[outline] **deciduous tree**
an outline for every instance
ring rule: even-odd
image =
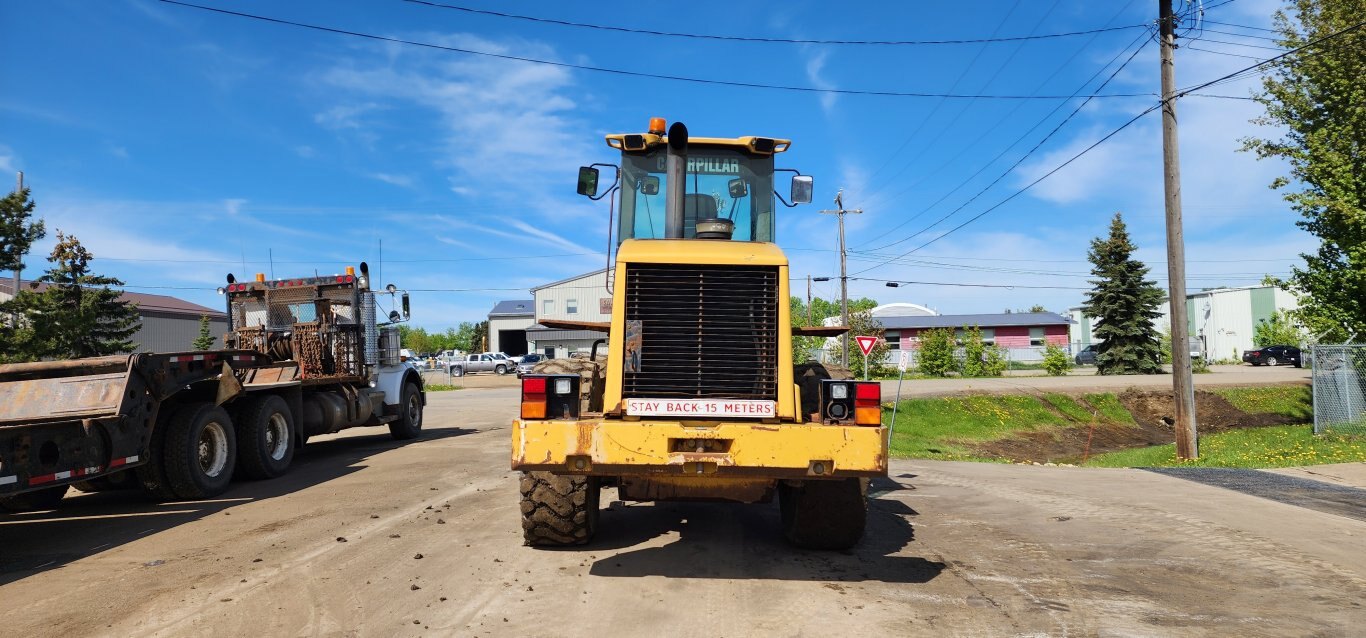
[[[1353,333],[1366,334],[1366,96],[1366,30],[1359,27],[1366,18],[1366,3],[1361,0],[1294,0],[1286,11],[1278,11],[1274,19],[1283,48],[1297,48],[1317,40],[1324,40],[1282,60],[1264,78],[1261,93],[1255,97],[1265,109],[1265,115],[1252,121],[1285,133],[1278,139],[1247,138],[1243,147],[1260,157],[1287,161],[1290,176],[1275,179],[1270,187],[1284,191],[1284,198],[1302,217],[1296,224],[1320,240],[1317,252],[1303,255],[1305,267],[1294,267],[1286,286],[1302,294],[1298,315],[1310,332],[1336,342]]]

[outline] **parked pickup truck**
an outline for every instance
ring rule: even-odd
[[[454,376],[462,376],[468,373],[485,372],[493,372],[497,374],[506,374],[515,370],[516,364],[506,359],[501,359],[489,354],[469,354],[462,360],[456,360],[448,363],[448,371]]]

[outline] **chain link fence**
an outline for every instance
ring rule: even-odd
[[[1356,434],[1366,434],[1366,386],[1363,382],[1363,376],[1366,371],[1366,345],[1314,345],[1310,352],[1312,375],[1314,430],[1316,434],[1328,431]]]

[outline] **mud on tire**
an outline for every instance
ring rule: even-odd
[[[779,496],[784,536],[792,543],[803,548],[832,550],[847,549],[857,543],[865,531],[867,513],[866,480],[855,478],[836,480],[807,480],[796,486],[785,481],[779,485]]]
[[[520,481],[522,523],[525,545],[546,547],[580,545],[590,541],[596,530],[599,513],[600,486],[597,477],[561,476],[546,472],[524,472]]]

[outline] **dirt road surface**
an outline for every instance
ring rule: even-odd
[[[1350,636],[1366,625],[1366,557],[1360,550],[1366,531],[1366,504],[1358,488],[1335,485],[1338,514],[1147,471],[896,461],[889,480],[876,483],[867,537],[850,553],[808,552],[785,546],[778,533],[777,506],[612,503],[613,492],[604,493],[600,537],[585,548],[549,551],[521,546],[515,477],[508,468],[508,419],[516,407],[514,390],[490,389],[432,394],[424,440],[401,446],[379,431],[362,431],[311,442],[282,480],[238,484],[215,502],[150,504],[131,492],[72,496],[59,511],[0,517],[0,633],[17,636],[465,635],[566,636],[664,635],[732,636],[859,635]]]

